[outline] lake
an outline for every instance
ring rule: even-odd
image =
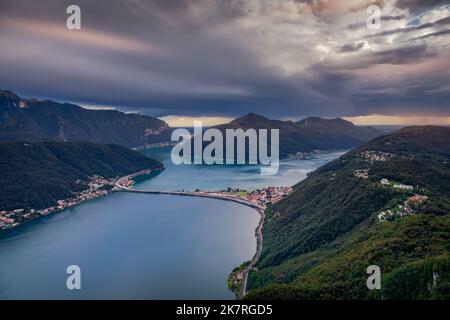
[[[227,289],[226,279],[231,270],[242,262],[251,259],[256,250],[256,239],[254,233],[260,217],[253,209],[236,203],[202,198],[123,193],[119,192],[31,222],[14,229],[0,233],[0,299],[233,299],[234,295]],[[282,161],[279,174],[275,176],[259,176],[259,167],[243,166],[177,166],[170,164],[170,149],[149,149],[141,152],[165,161],[166,169],[160,175],[137,184],[135,188],[182,190],[206,189],[217,190],[231,187],[249,190],[270,185],[291,185],[306,177],[306,173],[339,156],[341,152],[323,153],[306,160]],[[78,265],[81,269],[81,290],[67,290],[66,285],[66,268],[70,265]]]
[[[344,151],[325,152],[314,154],[303,160],[280,160],[280,167],[277,175],[269,176],[260,176],[260,166],[240,165],[176,165],[172,163],[170,156],[170,147],[165,148],[145,149],[140,151],[154,159],[162,160],[167,169],[152,179],[137,184],[135,188],[146,189],[171,190],[185,190],[193,191],[198,188],[204,190],[221,190],[229,187],[250,190],[271,186],[291,186],[306,178],[308,172],[313,171],[319,167],[344,154]]]

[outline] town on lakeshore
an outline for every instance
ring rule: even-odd
[[[251,270],[257,270],[255,265],[262,250],[262,227],[265,218],[264,211],[267,206],[276,203],[284,198],[293,191],[293,187],[281,186],[271,186],[251,191],[239,189],[228,188],[224,190],[216,191],[204,191],[197,189],[194,191],[187,191],[183,190],[179,191],[145,190],[140,190],[132,188],[135,182],[136,177],[149,174],[148,170],[123,177],[116,182],[116,188],[131,192],[155,194],[164,194],[184,196],[193,196],[217,199],[231,201],[249,206],[257,210],[261,217],[255,233],[257,240],[257,251],[252,260],[244,263],[239,267],[232,271],[228,278],[228,288],[235,293],[237,298],[242,298],[246,293],[246,284],[248,275]]]
[[[68,199],[58,200],[56,205],[40,210],[24,208],[0,212],[0,230],[13,228],[23,223],[30,221],[39,217],[49,215],[77,205],[85,201],[100,197],[116,191],[124,191],[148,193],[154,193],[195,196],[219,199],[240,203],[255,208],[261,216],[261,218],[256,233],[258,244],[257,252],[252,260],[243,264],[229,275],[228,284],[229,288],[235,293],[237,297],[242,297],[246,291],[246,282],[249,271],[256,269],[255,264],[261,252],[262,246],[262,236],[261,231],[264,218],[264,209],[269,205],[276,203],[284,198],[293,191],[293,187],[283,186],[272,186],[250,191],[239,189],[228,188],[224,190],[216,191],[203,191],[199,189],[192,191],[149,191],[134,189],[133,187],[138,177],[147,176],[151,174],[154,170],[144,170],[124,177],[108,179],[98,176],[91,177],[86,186],[87,188]],[[154,171],[160,171],[165,168],[159,168]],[[82,180],[76,182],[82,184]]]
[[[0,211],[0,230],[10,229],[16,227],[21,224],[35,219],[39,217],[62,211],[62,210],[73,207],[83,202],[101,197],[115,191],[131,188],[134,185],[136,177],[150,174],[152,170],[146,170],[124,177],[107,179],[97,175],[91,177],[87,183],[80,180],[76,182],[80,184],[86,184],[86,189],[77,193],[72,198],[58,200],[56,204],[47,208],[42,209],[24,208],[19,208],[12,210],[6,210]],[[292,187],[269,187],[251,191],[229,188],[225,190],[211,192],[196,190],[195,193],[207,194],[212,196],[237,199],[253,204],[258,207],[265,207],[271,203],[275,203],[279,201],[292,191]]]
[[[65,209],[73,207],[83,202],[107,195],[114,190],[117,179],[112,178],[108,179],[94,174],[87,183],[80,180],[75,182],[79,184],[86,184],[86,189],[77,193],[72,197],[67,199],[58,200],[55,205],[47,208],[37,210],[35,209],[20,208],[12,210],[6,210],[0,211],[0,230],[13,228],[21,224],[37,218],[41,216],[44,216],[61,211]]]
[[[267,205],[276,203],[292,192],[292,187],[284,186],[272,186],[250,191],[237,188],[236,189],[230,188],[217,191],[206,191],[198,189],[194,191],[187,191],[183,190],[175,191],[150,191],[148,192],[178,194],[211,196],[212,197],[225,199],[240,200],[248,204],[253,204],[257,207],[265,208]],[[119,179],[116,183],[116,187],[127,190],[134,190],[130,188],[135,184],[135,178],[150,173],[145,171],[143,172],[139,172]]]
[[[323,150],[316,149],[316,150],[311,151],[295,152],[288,154],[287,159],[292,160],[302,160],[307,159],[313,156],[318,155],[325,153],[325,151]],[[329,152],[334,150],[327,150],[326,152]],[[340,150],[335,150],[338,151]]]

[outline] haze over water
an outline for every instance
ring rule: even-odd
[[[303,160],[292,159],[288,160],[280,160],[280,167],[277,175],[269,176],[264,176],[260,175],[260,166],[238,165],[176,165],[172,163],[170,156],[170,147],[147,149],[140,151],[148,156],[163,161],[166,168],[162,173],[152,179],[144,181],[136,185],[137,189],[164,190],[187,190],[192,191],[196,189],[209,190],[222,190],[229,187],[249,190],[253,190],[270,186],[291,186],[306,178],[307,174],[312,171],[330,161],[344,154],[344,151],[324,152],[312,155]]]
[[[0,299],[45,299],[49,298],[66,299],[234,299],[233,294],[227,289],[226,279],[231,270],[242,262],[251,259],[257,247],[254,233],[259,217],[253,209],[231,202],[191,197],[122,193],[115,193],[106,197],[91,201],[57,214],[45,217],[0,234]],[[170,149],[152,149],[142,151],[148,155],[164,160],[167,170],[152,179],[136,184],[139,189],[193,190],[198,188],[217,190],[230,187],[250,190],[270,185],[292,185],[306,177],[306,173],[339,156],[340,152],[326,153],[316,155],[307,160],[294,160],[282,161],[279,174],[275,176],[259,176],[259,167],[239,166],[174,166],[170,161]],[[66,267],[73,264],[81,267],[82,291],[70,291],[66,289]]]

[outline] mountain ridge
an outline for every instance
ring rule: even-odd
[[[285,157],[297,153],[310,152],[316,150],[349,149],[360,145],[374,138],[386,134],[373,128],[358,127],[350,122],[340,118],[330,120],[317,117],[306,118],[297,122],[278,120],[273,120],[254,113],[249,113],[241,117],[236,118],[229,123],[220,125],[213,127],[223,131],[230,129],[236,129],[240,128],[244,130],[252,128],[257,130],[260,129],[280,129],[280,156]],[[308,123],[308,119],[314,119],[312,123]],[[328,125],[320,125],[324,123]]]
[[[263,229],[264,241],[263,251],[257,265],[258,269],[249,275],[249,299],[373,299],[435,299],[450,297],[450,200],[450,127],[428,126],[406,127],[395,133],[377,138],[353,150],[313,172],[304,180],[294,186],[294,191],[284,199],[266,209],[266,222]],[[370,265],[379,265],[382,271],[382,290],[369,291],[366,286],[366,268]],[[387,221],[380,221],[380,213],[388,210],[401,211],[403,216],[395,214]],[[398,185],[410,185],[413,190],[394,188],[393,184],[383,185],[380,179],[386,179]],[[423,202],[408,199],[416,193]],[[434,273],[439,275],[439,280],[433,280]]]
[[[170,131],[168,125],[162,120],[148,116],[136,114],[127,114],[114,110],[88,110],[74,104],[66,103],[60,103],[49,100],[24,99],[10,91],[0,90],[0,141],[19,141],[23,140],[34,141],[50,140],[57,141],[84,141],[100,143],[115,143],[130,147],[138,147],[146,143],[165,142],[170,140]]]
[[[69,198],[76,192],[84,190],[90,177],[97,175],[108,179],[122,176],[148,169],[159,168],[163,166],[161,162],[148,158],[140,153],[119,145],[109,144],[99,144],[88,142],[69,142],[47,141],[45,142],[0,142],[0,169],[2,173],[0,177],[0,210],[11,210],[25,208],[41,209],[55,204],[57,200]]]

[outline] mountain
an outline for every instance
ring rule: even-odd
[[[0,210],[11,210],[23,208],[41,209],[54,205],[57,200],[69,198],[75,193],[87,189],[87,184],[92,176],[96,175],[106,178],[112,178],[126,175],[144,170],[162,167],[161,162],[148,158],[137,152],[118,145],[103,145],[85,142],[39,142],[35,143],[23,142],[1,142],[0,147],[0,169],[2,173],[0,177]]]
[[[374,138],[384,133],[371,127],[359,127],[350,122],[340,118],[332,119],[325,119],[317,117],[309,117],[295,123],[300,127],[303,128],[317,135],[322,137],[322,139],[332,139],[333,143],[338,144],[345,141],[351,145],[359,145],[363,142],[369,141]]]
[[[31,140],[36,141],[47,140],[70,141],[84,141],[100,143],[113,143],[131,147],[136,147],[148,143],[170,141],[170,130],[165,122],[156,118],[135,114],[127,114],[112,110],[88,110],[72,104],[52,102],[48,100],[44,101],[30,100],[23,99],[11,92],[0,90],[0,141],[12,141]]]
[[[383,135],[385,133],[369,127],[358,127],[349,122],[339,118],[331,120],[319,118],[307,118],[297,122],[290,121],[272,120],[256,114],[252,113],[236,119],[227,124],[216,126],[219,130],[224,131],[227,129],[236,129],[241,128],[245,130],[252,128],[257,129],[279,129],[280,137],[280,156],[283,157],[299,152],[310,152],[316,150],[349,149],[360,145],[376,137]]]
[[[270,298],[293,299],[450,299],[450,127],[425,126],[404,128],[392,134],[377,138],[318,169],[294,187],[294,191],[284,199],[268,208],[263,232],[264,240],[263,250],[257,265],[258,270],[250,273],[248,299],[266,299]],[[370,265],[379,265],[382,275],[381,290],[368,290],[366,286],[367,275],[366,268]]]

